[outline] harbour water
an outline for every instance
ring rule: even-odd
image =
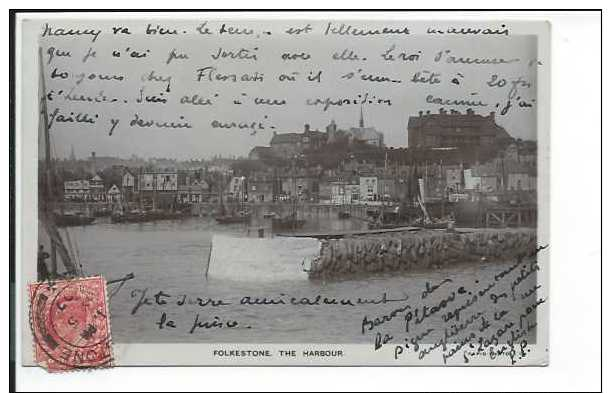
[[[527,263],[517,266],[514,261],[457,264],[442,269],[377,275],[344,280],[324,281],[309,280],[304,272],[296,270],[294,276],[283,276],[279,279],[265,272],[278,264],[301,264],[300,260],[282,260],[275,255],[269,255],[269,261],[261,260],[255,268],[257,275],[243,268],[235,261],[225,261],[223,277],[205,276],[212,237],[218,235],[235,237],[235,248],[248,254],[247,246],[239,238],[256,238],[258,227],[265,227],[266,237],[270,233],[265,220],[258,219],[249,224],[217,225],[212,217],[194,217],[182,220],[124,224],[112,224],[104,219],[98,219],[94,225],[70,228],[70,234],[78,249],[85,273],[89,275],[102,274],[109,280],[133,272],[136,277],[118,289],[116,284],[110,287],[112,295],[110,301],[113,341],[117,343],[183,342],[322,343],[373,343],[372,333],[363,333],[363,319],[386,315],[406,304],[411,304],[414,310],[421,302],[431,305],[437,304],[461,286],[474,292],[497,280],[500,271],[510,271],[513,276],[521,269],[526,269]],[[444,333],[446,323],[436,315],[406,334],[403,316],[383,326],[383,332],[400,338],[430,327],[436,330],[426,339],[435,340]],[[367,223],[357,220],[339,220],[331,218],[308,223],[303,230],[362,230]],[[505,303],[506,315],[497,321],[490,317],[491,328],[495,330],[510,318],[515,321],[536,298],[518,296],[515,300]],[[292,298],[314,300],[319,296],[330,299],[349,299],[355,302],[359,299],[379,300],[384,298],[395,300],[380,304],[343,305],[339,304],[289,304]],[[497,310],[502,302],[494,302],[489,292],[463,313],[463,320],[479,312]],[[264,305],[244,305],[239,302],[246,297],[283,300],[288,304]],[[238,322],[237,327],[192,328],[196,321]],[[522,292],[536,286],[536,274],[529,274],[516,289]],[[440,283],[446,280],[445,284],[422,300],[426,286]],[[209,299],[221,299],[232,305],[215,306],[205,302]],[[137,306],[142,299],[149,299],[150,303]],[[534,321],[536,313],[531,313],[527,320]],[[464,333],[479,327],[474,323]],[[501,293],[500,282],[493,291]],[[503,291],[509,292],[509,283]],[[159,323],[165,313],[164,323]]]

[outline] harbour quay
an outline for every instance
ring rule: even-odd
[[[390,272],[413,271],[439,268],[458,263],[473,262],[490,263],[535,255],[537,248],[536,228],[482,228],[451,230],[390,231],[382,233],[352,236],[336,239],[321,240],[320,254],[312,261],[308,274],[311,279],[341,278],[366,274]]]

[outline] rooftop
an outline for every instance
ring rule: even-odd
[[[270,144],[285,143],[296,143],[300,142],[302,137],[322,137],[326,138],[327,134],[318,130],[311,130],[309,124],[305,124],[304,129],[302,133],[294,133],[296,132],[288,133],[282,133],[280,134],[275,132],[271,140]]]
[[[431,114],[429,110],[425,115],[421,110],[418,116],[410,116],[408,123],[408,129],[425,129],[428,134],[445,135],[449,134],[456,135],[457,131],[464,135],[476,135],[480,136],[484,135],[495,136],[510,138],[510,136],[503,127],[496,124],[495,119],[495,113],[493,112],[486,116],[475,114],[473,110],[469,109],[464,114],[456,110],[452,110],[448,113],[445,109],[441,108],[438,114]]]

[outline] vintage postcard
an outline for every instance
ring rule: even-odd
[[[408,13],[199,13],[23,14],[17,24],[17,154],[20,162],[19,205],[18,313],[23,365],[41,365],[54,372],[115,366],[248,365],[542,366],[548,363],[549,181],[550,24],[545,21],[415,19]]]

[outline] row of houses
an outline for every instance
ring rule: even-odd
[[[91,179],[85,180],[64,181],[64,199],[72,201],[84,201],[103,202],[107,200],[108,196],[104,183],[103,179],[99,175],[95,175]]]
[[[483,164],[477,164],[467,168],[461,165],[446,165],[435,163],[424,166],[413,166],[405,165],[388,168],[375,168],[360,172],[355,170],[329,171],[316,174],[301,171],[291,176],[281,176],[270,171],[254,173],[246,179],[247,199],[255,203],[298,199],[305,201],[336,204],[359,204],[372,202],[409,200],[419,194],[430,200],[466,198],[472,194],[482,194],[492,196],[508,192],[536,192],[537,180],[535,167],[513,161],[499,160]]]
[[[170,199],[175,202],[182,203],[196,203],[204,201],[211,194],[211,189],[207,181],[199,178],[194,174],[187,171],[164,171],[140,173],[136,174],[126,168],[121,168],[121,175],[117,182],[106,185],[103,178],[98,174],[90,179],[64,181],[64,200],[72,201],[109,202],[132,201],[142,198],[152,198],[157,195],[162,199]]]
[[[536,170],[536,159],[517,160],[511,147],[501,155],[483,164],[465,165],[460,164],[448,165],[441,161],[423,164],[377,166],[373,164],[348,161],[341,168],[331,169],[294,167],[288,171],[272,167],[250,172],[247,176],[220,175],[214,178],[200,170],[183,171],[167,170],[145,172],[135,169],[122,168],[120,177],[114,178],[112,182],[107,182],[98,174],[87,180],[65,181],[64,186],[64,196],[65,200],[103,202],[131,201],[156,198],[169,203],[185,204],[218,201],[221,196],[227,201],[240,199],[255,203],[279,202],[293,200],[335,204],[364,203],[383,201],[398,201],[412,198],[417,194],[424,195],[425,199],[464,198],[473,193],[493,195],[505,192],[536,192],[537,175]]]
[[[493,195],[509,191],[532,192],[536,190],[537,177],[534,167],[509,161],[481,163],[468,168],[457,165],[445,166],[439,163],[424,167],[402,166],[371,173],[359,173],[355,171],[333,171],[315,174],[303,169],[293,174],[280,174],[274,171],[253,172],[249,177],[235,176],[223,180],[222,191],[213,187],[205,180],[190,173],[165,171],[135,175],[128,171],[122,176],[120,185],[113,184],[106,189],[99,174],[88,180],[68,181],[64,183],[64,198],[71,201],[114,202],[157,198],[168,203],[188,204],[215,201],[221,196],[228,201],[242,199],[254,203],[279,202],[293,200],[337,204],[356,204],[386,201],[398,201],[412,198],[418,193],[427,199],[460,198],[475,193]]]

